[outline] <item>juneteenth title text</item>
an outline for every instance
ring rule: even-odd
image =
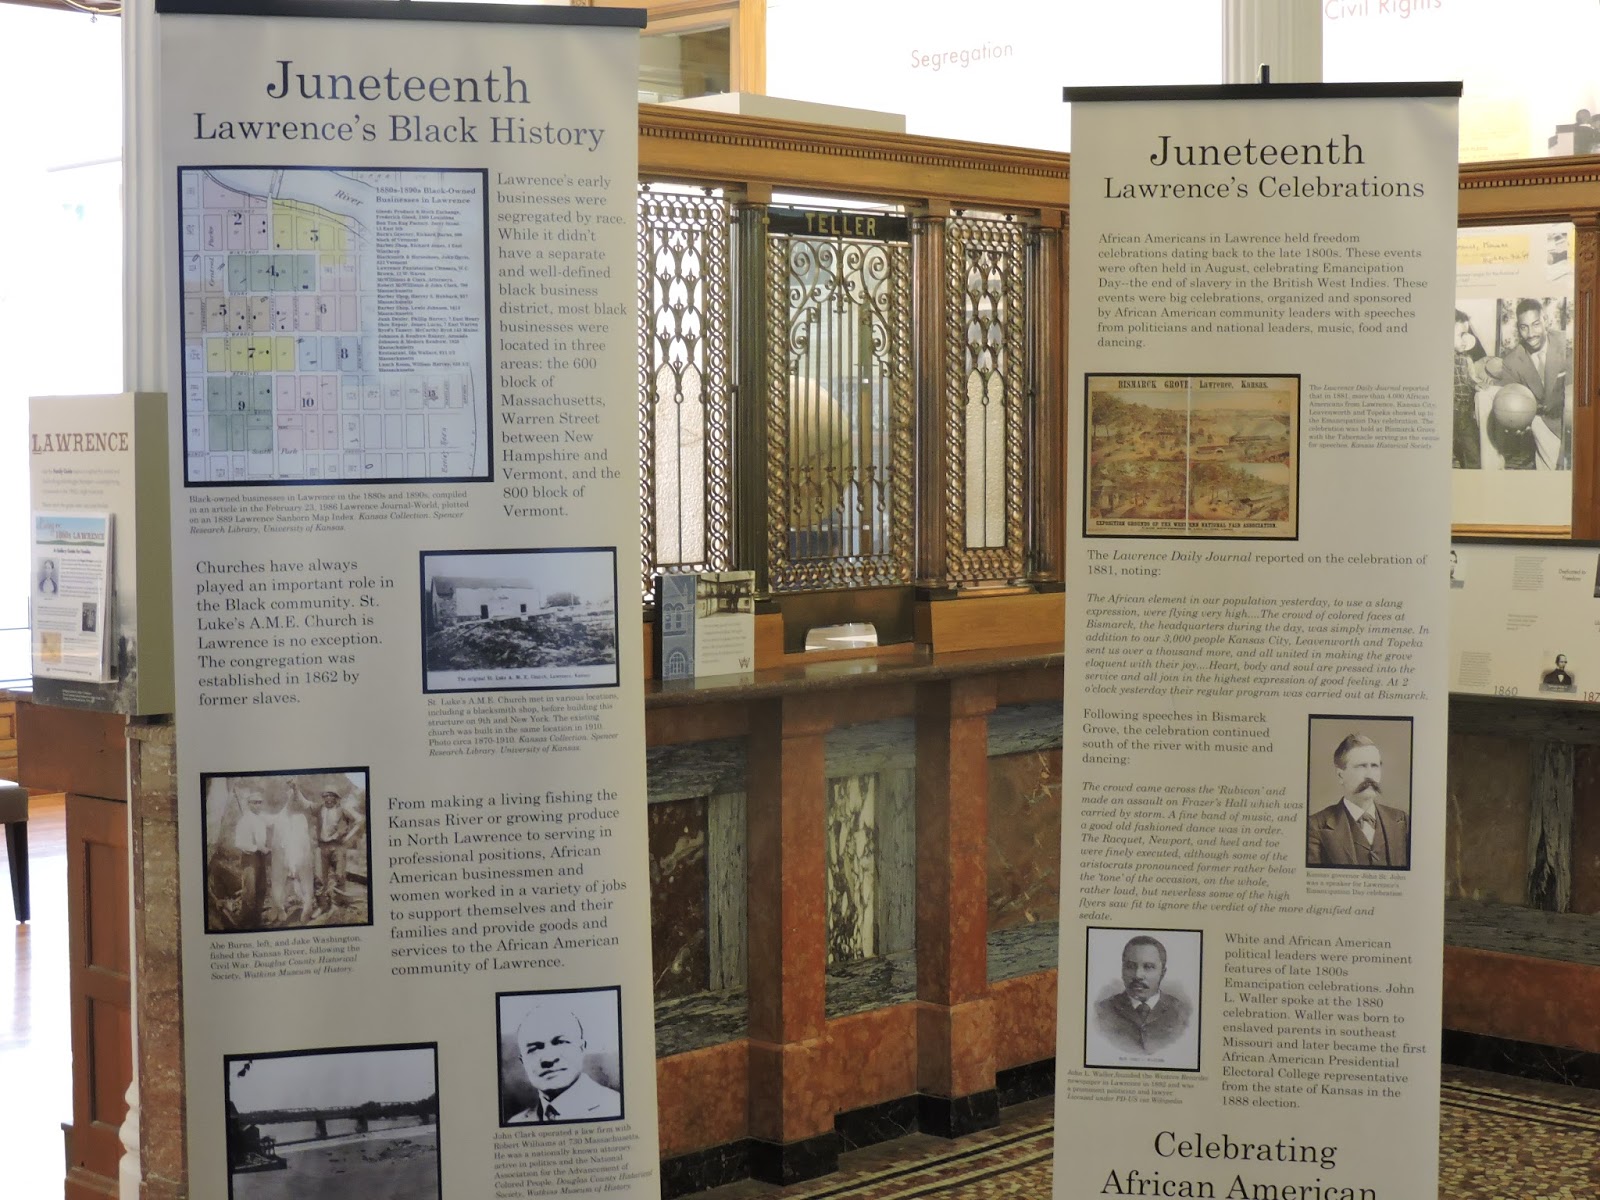
[[[432,120],[426,111],[388,112],[365,120],[359,112],[326,119],[220,118],[199,110],[195,114],[195,141],[249,141],[404,142],[470,144],[491,143],[598,150],[607,129],[564,125],[519,115],[496,115],[481,123],[462,114]],[[401,74],[391,67],[379,75],[296,71],[292,58],[275,61],[276,72],[266,80],[263,90],[267,99],[330,103],[387,103],[531,106],[529,84],[509,65],[493,68],[478,76],[429,76]]]
[[[1347,170],[1328,177],[1319,170],[1308,173],[1271,171],[1248,179],[1232,173],[1225,178],[1133,182],[1105,176],[1105,196],[1109,199],[1189,199],[1258,198],[1385,199],[1421,198],[1426,186],[1420,181],[1393,180],[1365,172],[1366,158],[1362,146],[1346,132],[1315,143],[1276,143],[1247,140],[1241,143],[1184,143],[1162,133],[1147,160],[1154,169],[1197,169],[1233,167],[1316,168],[1356,168],[1362,173],[1353,179]]]

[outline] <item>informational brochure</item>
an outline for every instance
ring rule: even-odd
[[[749,672],[754,669],[754,573],[749,571],[662,574],[657,580],[659,619],[657,632],[660,678],[670,680]]]
[[[1069,429],[1078,431],[1068,477],[1068,611],[1063,790],[1055,1196],[1060,1200],[1113,1196],[1358,1197],[1432,1195],[1436,1186],[1447,690],[1450,390],[1439,342],[1455,277],[1455,87],[1285,87],[1073,89]]]
[[[63,679],[101,681],[109,679],[108,638],[113,543],[111,513],[33,513],[31,518],[32,600],[32,654],[34,675]]]
[[[639,573],[636,342],[637,12],[583,7],[422,4],[236,5],[160,0],[161,165],[145,177],[163,212],[173,547],[189,1189],[205,1198],[659,1197],[640,622],[623,616]]]

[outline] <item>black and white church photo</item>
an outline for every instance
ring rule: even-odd
[[[423,690],[427,693],[605,687],[618,685],[616,550],[599,548],[421,552],[420,565]]]

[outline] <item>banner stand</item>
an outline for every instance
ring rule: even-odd
[[[446,4],[160,2],[157,23],[160,154],[135,165],[132,191],[162,216],[159,253],[169,427],[188,1187],[197,1195],[243,1199],[319,1195],[654,1197],[659,1194],[640,625],[619,615],[638,575],[636,235],[638,10]]]
[[[1454,281],[1457,84],[1070,89],[1073,152],[1069,505],[1067,667],[1055,1197],[1158,1195],[1352,1200],[1436,1190],[1444,832],[1451,375],[1445,347]]]

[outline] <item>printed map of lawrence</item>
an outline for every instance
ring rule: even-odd
[[[187,169],[180,172],[186,484],[488,478],[483,177],[476,171],[343,171],[288,169]]]

